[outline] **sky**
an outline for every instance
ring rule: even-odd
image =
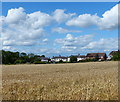
[[[119,0],[0,0],[3,2],[119,2]]]
[[[2,45],[3,45],[2,49],[12,51],[16,51],[29,53],[33,53],[42,55],[43,54],[49,57],[59,55],[68,56],[72,54],[83,54],[97,52],[104,52],[108,53],[113,50],[117,50],[118,48],[118,28],[117,30],[118,24],[118,4],[115,2],[3,2],[2,7],[2,14],[0,17],[0,24],[2,24],[2,32],[0,40],[2,41]]]

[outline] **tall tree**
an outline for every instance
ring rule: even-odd
[[[76,62],[77,62],[77,56],[71,56],[70,58],[70,62],[73,62],[71,63]]]

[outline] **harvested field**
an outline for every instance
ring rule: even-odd
[[[115,62],[110,61],[106,62],[95,62],[67,64],[45,64],[33,65],[35,64],[29,65],[3,65],[3,78],[2,82],[3,86],[3,100],[117,100],[118,98],[118,62]]]

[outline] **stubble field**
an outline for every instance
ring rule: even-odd
[[[3,87],[2,92],[3,97],[2,95],[3,100],[117,100],[118,98],[118,62],[114,62],[110,61],[111,62],[96,62],[67,64],[47,64],[33,65],[35,64],[29,65],[3,65],[2,70],[3,75],[2,78],[2,83]]]

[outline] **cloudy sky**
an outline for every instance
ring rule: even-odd
[[[3,12],[1,16],[0,17],[0,24],[2,24],[2,34],[0,40],[2,40],[3,48],[1,49],[13,51],[17,51],[29,53],[41,54],[45,54],[46,56],[61,55],[81,54],[85,54],[89,52],[104,52],[108,53],[113,50],[117,50],[118,48],[118,28],[117,30],[118,24],[118,4],[115,2],[93,3],[95,2],[85,2],[69,3],[71,2],[65,3],[55,3],[53,2],[49,3],[35,2],[37,3],[21,2],[17,3],[11,2],[12,3],[5,2],[3,4]]]

